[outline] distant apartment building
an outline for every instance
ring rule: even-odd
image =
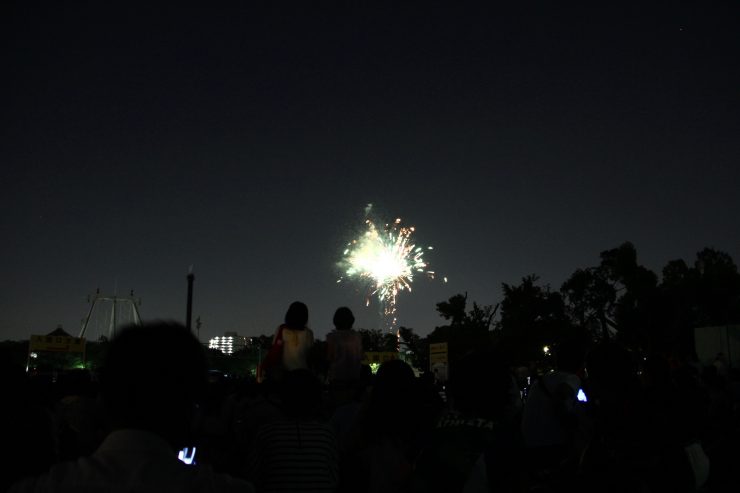
[[[213,337],[209,341],[209,349],[217,349],[221,351],[225,354],[231,354],[245,348],[248,343],[248,338],[237,334],[236,332],[227,332],[222,336]]]

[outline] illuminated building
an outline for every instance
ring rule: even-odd
[[[209,339],[209,349],[217,349],[221,351],[225,354],[231,354],[245,348],[247,345],[247,338],[239,335],[235,332],[226,332],[223,336],[219,336]]]

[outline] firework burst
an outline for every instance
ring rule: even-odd
[[[341,282],[345,278],[358,280],[369,285],[366,304],[369,305],[371,296],[377,296],[382,308],[383,314],[391,329],[395,323],[396,301],[399,291],[410,290],[414,275],[424,275],[433,279],[436,273],[428,269],[428,265],[423,256],[425,251],[433,248],[416,246],[411,240],[415,227],[402,227],[400,217],[391,224],[386,224],[381,230],[368,218],[365,222],[366,229],[360,236],[349,243],[343,253],[343,258],[340,264],[344,274],[337,282]]]

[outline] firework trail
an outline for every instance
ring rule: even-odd
[[[377,296],[390,330],[395,325],[396,301],[399,291],[407,290],[411,292],[411,284],[416,273],[434,279],[435,272],[428,269],[428,265],[423,256],[426,250],[432,250],[432,246],[424,248],[413,243],[412,236],[415,231],[414,227],[402,227],[400,217],[391,224],[385,224],[383,228],[379,228],[368,217],[365,221],[365,230],[360,236],[349,243],[344,251],[340,265],[344,274],[337,282],[341,282],[345,278],[367,283],[369,287],[366,305],[369,305],[371,296]],[[365,210],[366,216],[370,214],[371,204]]]

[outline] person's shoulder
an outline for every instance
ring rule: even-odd
[[[554,371],[544,376],[543,379],[546,384],[549,388],[553,388],[563,384],[569,385],[575,389],[579,388],[581,383],[580,379],[576,374],[563,371]]]
[[[256,491],[251,483],[225,474],[215,473],[210,466],[202,465],[188,466],[176,460],[156,464],[156,474],[149,470],[139,478],[132,478],[129,467],[124,466],[125,462],[121,462],[109,457],[102,458],[94,454],[71,462],[65,462],[52,466],[48,472],[37,477],[24,479],[14,484],[8,491],[14,493],[60,493],[85,491],[90,492],[145,491],[161,491],[164,483],[170,484],[175,491],[184,489],[187,485],[188,491],[208,493],[230,492],[251,493]]]
[[[341,337],[346,343],[350,343],[358,341],[361,342],[362,338],[360,333],[354,329],[346,329],[348,330],[338,331],[337,337]]]
[[[254,493],[255,489],[252,483],[229,475],[215,472],[208,466],[196,466],[193,470],[195,474],[194,480],[196,488],[192,491],[220,493],[220,492],[229,493]]]
[[[328,446],[335,446],[336,436],[336,432],[334,428],[330,423],[326,423],[313,420],[297,420],[293,418],[283,418],[264,425],[260,426],[255,437],[255,443],[259,444],[258,447],[281,447],[287,444],[291,444],[297,445],[301,443],[310,443],[314,444],[321,442]]]
[[[25,478],[12,485],[8,491],[14,493],[39,492],[68,492],[77,491],[80,484],[87,483],[91,477],[91,473],[97,469],[91,457],[83,457],[74,461],[66,461],[54,465],[45,473],[38,476]]]
[[[562,383],[566,384],[571,387],[575,392],[580,388],[581,384],[581,380],[579,376],[575,374],[571,373],[563,373]]]
[[[303,331],[296,330],[288,327],[284,327],[282,330],[282,336],[283,340],[290,341],[294,341],[300,337],[300,336]]]

